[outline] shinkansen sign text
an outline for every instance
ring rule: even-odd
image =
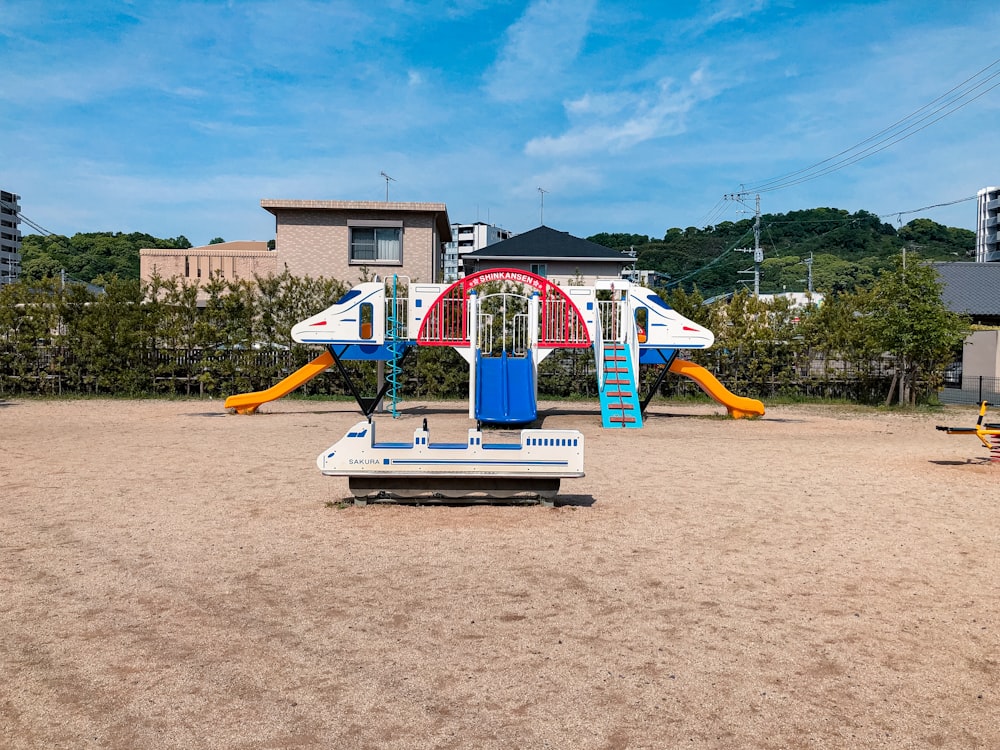
[[[546,280],[528,272],[508,269],[493,271],[480,272],[463,280],[463,288],[466,293],[472,289],[482,284],[492,282],[509,282],[527,285],[539,291],[545,291]]]

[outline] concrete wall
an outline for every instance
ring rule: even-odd
[[[994,330],[987,331],[974,331],[966,338],[963,348],[963,385],[981,376],[986,377],[1000,377],[1000,331]]]

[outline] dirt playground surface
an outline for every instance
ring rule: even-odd
[[[763,420],[734,422],[715,406],[653,404],[643,431],[602,431],[597,404],[542,404],[543,427],[574,427],[586,433],[586,478],[564,481],[556,505],[352,506],[345,480],[319,475],[314,459],[360,418],[351,404],[284,400],[251,417],[225,414],[221,402],[0,401],[0,748],[395,748],[1000,748],[1000,467],[974,438],[936,432],[935,423],[972,425],[975,407],[952,408],[943,416],[887,414],[841,408],[772,406]],[[380,440],[407,440],[425,415],[434,441],[463,439],[469,424],[464,403],[409,403],[398,420],[378,416]]]

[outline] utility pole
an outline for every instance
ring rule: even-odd
[[[536,188],[540,194],[540,226],[544,226],[544,193],[550,192],[540,187]]]
[[[811,251],[809,258],[802,262],[807,266],[807,276],[808,284],[807,288],[810,295],[812,294],[813,290],[813,279],[812,268],[814,259]]]
[[[386,183],[386,197],[385,201],[389,202],[389,181],[395,181],[395,179],[391,177],[383,171],[381,171],[380,174],[385,179]]]
[[[760,280],[760,268],[763,258],[763,252],[760,246],[760,195],[756,194],[755,218],[753,231],[754,231],[754,248],[737,248],[736,252],[753,253],[754,263],[754,268],[752,272],[754,276],[754,296],[759,298]],[[743,201],[750,194],[743,192],[725,195],[725,199],[737,201],[746,205]],[[740,271],[740,273],[750,273],[750,271]]]

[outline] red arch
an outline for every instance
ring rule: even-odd
[[[578,307],[561,288],[544,278],[526,271],[508,268],[499,268],[481,271],[459,280],[446,289],[432,304],[424,316],[417,338],[419,345],[469,346],[467,304],[469,292],[482,284],[493,282],[510,282],[527,286],[538,292],[540,299],[540,319],[539,348],[585,348],[591,346],[591,339],[584,319]]]

